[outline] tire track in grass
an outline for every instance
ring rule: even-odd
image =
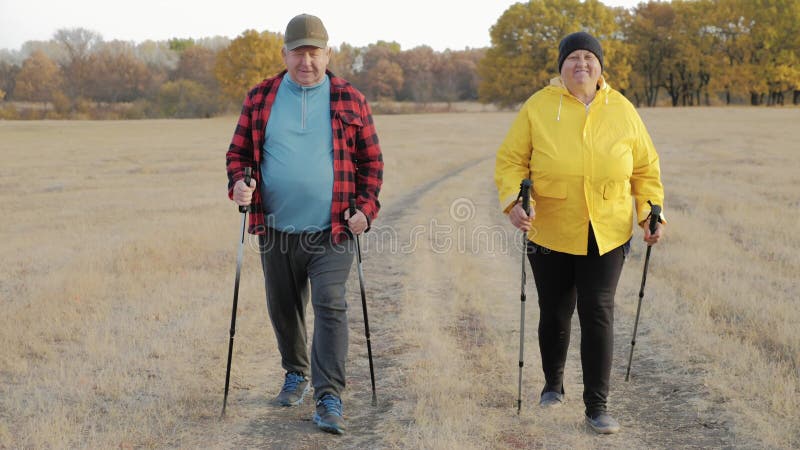
[[[353,266],[347,286],[350,345],[348,359],[348,385],[343,397],[345,419],[348,430],[344,436],[335,436],[319,431],[312,421],[313,403],[308,396],[300,407],[287,408],[274,405],[271,400],[279,388],[283,373],[276,355],[237,352],[235,347],[231,392],[228,399],[227,418],[221,421],[213,420],[201,424],[204,431],[196,434],[187,433],[181,444],[215,448],[289,448],[304,449],[327,448],[384,448],[382,433],[388,428],[409,423],[409,418],[395,416],[393,404],[404,397],[404,369],[398,362],[409,350],[406,344],[394,338],[401,325],[394,319],[399,314],[406,287],[403,255],[391,252],[385,253],[370,252],[365,245],[370,235],[366,234],[362,239],[363,263],[378,400],[378,407],[371,406],[371,389],[362,309],[360,303],[357,271]],[[411,227],[403,221],[419,199],[440,185],[490,158],[484,157],[469,161],[434,179],[413,188],[382,208],[377,226],[403,230]],[[313,309],[309,308],[308,322],[313,324]],[[249,258],[247,264],[259,264],[257,258]],[[237,324],[237,342],[241,333]],[[408,244],[403,240],[394,244]]]

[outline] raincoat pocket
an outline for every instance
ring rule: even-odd
[[[603,200],[612,200],[626,197],[630,190],[630,184],[626,181],[610,181],[604,185],[603,190]]]

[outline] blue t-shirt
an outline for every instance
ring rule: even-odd
[[[290,233],[327,230],[331,228],[331,209],[333,185],[333,142],[330,112],[330,82],[327,75],[318,85],[304,87],[291,80],[288,72],[281,81],[265,130],[265,141],[262,151],[261,172],[263,179],[261,187],[267,226]]]

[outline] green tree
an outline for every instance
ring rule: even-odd
[[[56,93],[61,91],[62,78],[58,66],[41,51],[35,51],[31,56],[24,61],[21,69],[17,75],[15,82],[15,98],[18,100],[24,100],[43,103],[46,107],[47,103],[51,101]]]
[[[195,46],[195,41],[190,38],[173,38],[168,40],[168,45],[170,49],[180,54],[186,50]]]
[[[281,55],[281,49],[283,45],[283,35],[267,31],[260,33],[254,30],[247,30],[231,42],[230,46],[218,53],[214,69],[215,76],[225,96],[232,101],[241,101],[247,91],[266,77],[275,74],[285,67]]]

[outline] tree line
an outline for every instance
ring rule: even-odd
[[[26,42],[19,52],[0,51],[0,98],[7,100],[4,108],[0,103],[0,118],[81,118],[210,117],[221,113],[238,111],[246,91],[265,77],[279,72],[284,67],[280,53],[284,37],[279,33],[248,30],[236,38],[176,39],[160,42],[149,41],[139,44],[120,41],[105,42],[98,33],[81,28],[58,30],[49,42]],[[477,100],[477,65],[484,53],[484,49],[436,52],[429,47],[418,47],[404,52],[396,42],[380,42],[357,48],[344,43],[335,50],[329,67],[335,73],[348,79],[374,101],[448,102]],[[26,102],[26,108],[19,110],[20,102]]]
[[[564,35],[577,30],[587,31],[601,40],[605,54],[605,75],[612,86],[620,90],[637,105],[656,106],[665,100],[673,106],[743,103],[762,105],[784,104],[789,93],[796,105],[800,100],[800,0],[682,0],[641,2],[631,10],[607,7],[598,0],[534,0],[510,6],[491,29],[492,44],[479,68],[481,80],[479,97],[483,101],[512,105],[524,100],[531,92],[546,84],[555,73],[559,41]]]
[[[557,75],[558,40],[572,31],[585,30],[600,38],[605,52],[605,75],[608,81],[636,104],[684,106],[741,103],[774,105],[800,101],[800,0],[683,0],[643,2],[631,9],[609,7],[597,0],[534,0],[510,6],[490,29],[491,47],[440,52],[424,45],[404,51],[398,43],[379,41],[362,48],[344,44],[335,49],[329,68],[364,92],[371,101],[445,102],[478,101],[512,108]],[[280,52],[284,37],[278,32],[247,30],[233,40],[223,37],[142,42],[104,41],[98,33],[80,28],[58,30],[50,41],[29,41],[18,51],[0,50],[0,101],[0,118],[32,117],[79,118],[207,117],[237,110],[247,88],[283,68]],[[29,102],[27,112],[14,109],[21,102]]]

